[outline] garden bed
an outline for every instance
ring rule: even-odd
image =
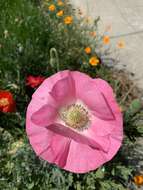
[[[137,189],[133,182],[133,177],[136,172],[136,168],[129,162],[127,149],[132,146],[134,141],[143,134],[142,122],[143,114],[142,106],[140,98],[140,92],[128,78],[128,75],[121,71],[120,72],[108,66],[102,58],[103,56],[110,57],[110,51],[107,47],[110,40],[108,35],[100,35],[98,32],[98,23],[99,19],[95,20],[94,25],[90,24],[88,18],[82,17],[80,12],[77,14],[68,1],[48,0],[42,1],[12,0],[1,0],[0,5],[0,69],[0,82],[1,90],[12,92],[16,103],[16,108],[10,113],[0,113],[0,137],[1,141],[0,150],[0,188],[6,190],[10,189],[15,190],[25,189],[44,190],[49,189],[53,190],[60,189],[74,189],[78,190],[83,189],[88,190],[97,189],[102,190],[106,189],[123,190],[128,188]],[[113,160],[97,170],[86,174],[75,174],[59,169],[56,165],[51,165],[37,157],[31,148],[25,133],[25,115],[27,107],[33,93],[38,88],[38,83],[42,82],[45,78],[50,76],[60,70],[77,70],[85,73],[94,78],[101,78],[109,82],[113,88],[117,100],[124,115],[124,133],[125,131],[124,145]],[[35,77],[40,77],[36,78],[35,84]]]

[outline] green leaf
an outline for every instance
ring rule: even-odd
[[[132,114],[134,114],[138,112],[138,110],[139,112],[142,107],[142,104],[140,100],[138,99],[134,99],[136,100],[133,100],[130,106],[128,111]]]
[[[96,174],[96,178],[104,178],[104,173],[102,169],[103,168],[99,168],[96,172],[95,176]]]
[[[28,190],[31,190],[34,186],[34,182],[30,183],[32,184],[28,184],[27,188],[28,186]]]

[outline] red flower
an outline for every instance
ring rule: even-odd
[[[31,75],[27,77],[26,82],[27,80],[26,85],[31,87],[34,88],[40,85],[45,79],[45,77],[41,76],[36,76],[38,77],[32,76]]]
[[[15,104],[15,100],[14,102],[13,95],[8,91],[6,91],[0,90],[0,112],[5,112],[3,113],[10,112],[14,112],[16,107]]]

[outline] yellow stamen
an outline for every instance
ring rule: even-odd
[[[0,106],[5,106],[9,105],[9,102],[7,98],[1,98],[0,101]]]
[[[86,109],[82,106],[78,104],[74,104],[72,105],[71,105],[64,109],[61,113],[61,117],[63,121],[64,121],[66,125],[72,128],[76,129],[80,129],[86,127],[89,121],[88,113]]]

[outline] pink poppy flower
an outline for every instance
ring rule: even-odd
[[[66,170],[77,173],[85,173],[89,171],[94,170],[113,158],[113,157],[117,152],[121,145],[123,136],[123,128],[122,115],[114,97],[112,89],[107,82],[101,79],[91,79],[88,75],[75,71],[70,71],[66,70],[66,71],[59,72],[46,79],[33,95],[32,99],[28,107],[27,112],[26,130],[31,144],[37,155],[51,163],[53,163]]]

